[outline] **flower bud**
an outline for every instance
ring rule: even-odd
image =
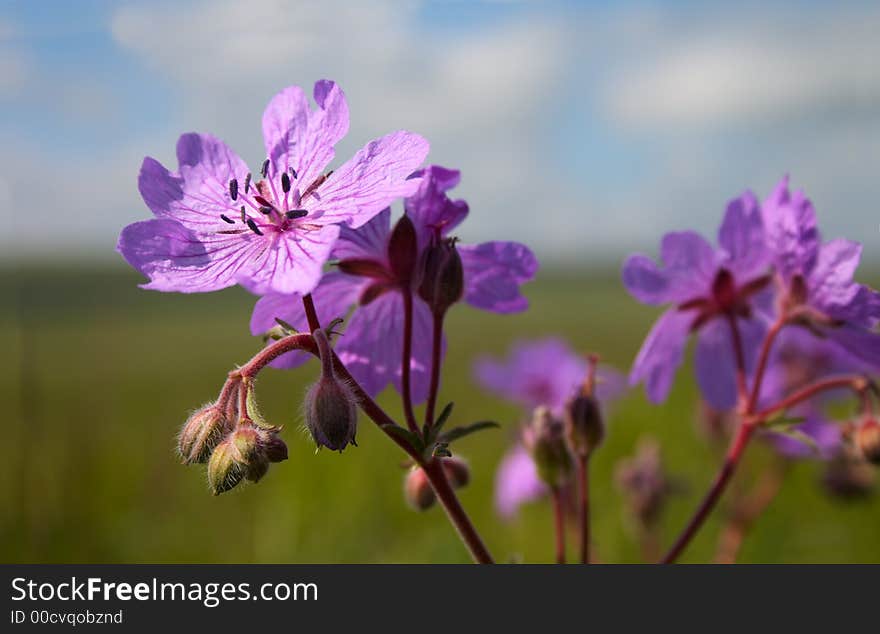
[[[387,249],[389,265],[397,281],[403,284],[407,284],[411,282],[415,273],[418,256],[417,236],[414,224],[408,215],[404,214],[395,225],[389,238]]]
[[[464,274],[462,261],[460,255],[455,246],[455,239],[439,239],[427,248],[424,255],[422,266],[422,280],[418,290],[419,295],[429,306],[434,314],[441,314],[462,298],[464,290]]]
[[[540,479],[550,487],[558,487],[567,483],[571,476],[573,469],[572,457],[564,438],[564,425],[561,421],[554,417],[548,408],[542,406],[535,409],[532,418],[525,432],[524,441],[535,463]]]
[[[265,455],[269,462],[275,463],[283,461],[288,459],[288,449],[286,443],[279,437],[277,428],[257,428],[260,448]]]
[[[441,464],[447,479],[452,487],[456,489],[466,486],[470,480],[470,470],[468,464],[464,459],[457,457],[446,457],[441,459]]]
[[[242,423],[226,437],[214,450],[208,464],[208,480],[213,494],[218,495],[235,487],[245,478],[255,482],[259,481],[268,470],[269,460],[261,444],[259,430],[252,423]]]
[[[436,498],[435,494],[426,474],[422,468],[418,467],[414,467],[407,474],[404,481],[404,493],[407,503],[415,510],[420,511],[424,511],[432,507],[435,502]]]
[[[652,439],[642,439],[634,456],[620,460],[616,466],[615,477],[618,488],[624,495],[629,510],[642,527],[648,528],[656,523],[673,488],[662,464],[659,444]]]
[[[855,433],[855,438],[856,444],[865,460],[874,464],[880,464],[880,423],[876,420],[872,418],[867,418],[858,428]]]
[[[565,429],[567,438],[572,450],[579,456],[585,457],[591,454],[593,450],[599,446],[604,438],[605,432],[604,424],[598,401],[592,394],[582,394],[571,399],[566,405],[564,410],[565,420]]]
[[[314,334],[322,360],[322,372],[320,378],[307,392],[304,404],[305,423],[318,447],[324,446],[332,450],[341,452],[349,443],[354,444],[357,427],[357,399],[348,385],[336,377],[333,368],[330,347],[323,330],[316,330]]]
[[[844,444],[839,453],[827,463],[822,479],[823,484],[827,492],[833,496],[845,499],[855,499],[867,497],[872,493],[875,483],[875,469],[862,458],[859,450]]]
[[[178,438],[178,450],[183,464],[207,463],[213,449],[220,443],[230,426],[225,415],[216,404],[211,404],[196,411],[190,416],[182,428]]]

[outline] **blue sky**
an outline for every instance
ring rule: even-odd
[[[329,2],[233,1],[91,2],[0,2],[0,209],[13,230],[2,233],[2,256],[110,257],[120,227],[148,215],[135,186],[142,156],[152,155],[172,167],[175,137],[190,130],[216,133],[254,165],[262,159],[259,120],[265,102],[280,88],[328,77],[341,82],[352,108],[351,131],[336,153],[341,161],[370,138],[401,127],[423,133],[432,143],[431,161],[464,170],[460,194],[471,202],[472,215],[461,231],[466,240],[513,238],[527,241],[545,259],[617,259],[630,248],[653,252],[663,231],[692,227],[712,235],[728,199],[751,187],[762,197],[785,172],[816,201],[826,237],[847,236],[864,240],[869,258],[880,242],[878,159],[880,155],[880,40],[880,8],[869,3],[769,3]]]

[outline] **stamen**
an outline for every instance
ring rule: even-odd
[[[253,219],[248,219],[247,224],[251,231],[255,233],[256,235],[261,236],[263,235],[262,231],[260,230]]]
[[[230,218],[223,214],[221,214],[220,217],[223,221],[230,224],[234,224],[234,221],[230,219]]]
[[[289,171],[291,176],[295,181],[298,177],[297,171],[292,167],[289,167]]]
[[[234,202],[238,197],[238,180],[234,178],[229,181],[229,190],[230,196]]]
[[[285,194],[289,192],[291,187],[291,183],[290,178],[287,172],[283,172],[281,176],[281,180],[282,190]]]
[[[263,206],[267,206],[272,207],[274,206],[271,202],[262,196],[259,196],[259,195],[254,197],[257,203],[258,203]]]
[[[320,176],[313,181],[305,190],[300,196],[300,200],[304,199],[308,196],[315,192],[315,190],[319,187],[329,178],[333,171],[331,170],[325,174]]]
[[[266,178],[268,174],[269,164],[270,166],[270,161],[267,157],[263,163],[261,169],[261,173],[264,179],[265,178]]]
[[[285,215],[289,219],[296,219],[304,217],[308,215],[308,211],[304,209],[296,209],[294,210],[287,211]]]
[[[244,188],[245,194],[249,193],[249,190],[252,176],[250,172],[248,172],[245,179],[245,184]]]
[[[241,216],[241,221],[242,223],[246,223],[246,219],[247,219],[246,215],[245,206],[242,205],[240,208]]]
[[[270,214],[273,210],[273,208],[269,206],[260,206],[259,211],[265,215],[266,215]]]

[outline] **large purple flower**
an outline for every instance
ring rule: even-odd
[[[880,336],[874,330],[880,318],[880,293],[852,280],[860,259],[862,247],[859,243],[839,238],[822,244],[812,203],[800,192],[790,193],[785,176],[765,202],[763,208],[764,223],[767,229],[767,243],[773,257],[782,291],[781,306],[792,315],[792,321],[811,330],[815,335],[827,339],[874,368],[880,368]]]
[[[339,260],[339,271],[327,273],[312,294],[321,323],[346,314],[352,305],[357,307],[336,347],[337,352],[353,375],[369,394],[375,395],[391,382],[400,391],[404,312],[401,282],[395,276],[389,259],[390,210],[386,210],[358,230],[343,227],[332,255]],[[511,242],[488,242],[483,244],[458,246],[464,268],[464,299],[474,307],[499,313],[510,313],[524,310],[528,304],[518,288],[532,278],[537,269],[537,262],[530,250],[522,244]],[[420,253],[429,245],[432,236],[444,236],[461,222],[469,211],[465,201],[448,199],[446,191],[459,183],[459,172],[433,166],[417,173],[420,178],[418,189],[405,202],[406,213],[415,226]],[[411,381],[413,402],[421,402],[427,397],[431,352],[432,315],[428,305],[414,293]],[[277,317],[300,329],[306,330],[307,322],[299,294],[269,293],[256,303],[251,322],[251,331],[256,335],[274,327]],[[294,352],[282,356],[273,364],[277,367],[294,367],[304,362],[308,356]],[[413,291],[419,280],[413,280]]]
[[[151,157],[144,160],[139,177],[140,193],[156,218],[131,224],[122,231],[117,248],[128,262],[151,280],[143,287],[163,291],[208,292],[239,284],[254,292],[310,293],[321,278],[322,269],[339,234],[339,224],[355,228],[365,224],[395,199],[415,192],[419,180],[409,178],[427,156],[428,143],[420,136],[402,130],[372,141],[333,173],[323,171],[334,157],[334,146],[349,130],[349,111],[343,92],[333,81],[321,80],[314,85],[314,100],[319,108],[312,110],[303,89],[295,86],[283,90],[270,101],[263,115],[263,134],[268,158],[255,176],[230,148],[213,136],[192,133],[183,135],[177,145],[178,173],[172,173]]]
[[[546,406],[557,416],[561,415],[565,403],[575,395],[587,376],[589,363],[582,355],[578,355],[560,338],[545,339],[518,343],[514,345],[506,362],[483,357],[475,363],[474,369],[477,380],[487,389],[523,406],[526,415],[539,406]],[[495,503],[497,512],[504,518],[513,518],[521,505],[541,497],[549,491],[539,477],[534,462],[522,441],[516,443],[506,454],[498,468],[495,484]],[[625,383],[624,378],[612,368],[601,365],[596,370],[596,397],[603,405],[622,394]]]
[[[697,333],[695,368],[699,385],[705,398],[715,409],[725,410],[735,406],[736,394],[733,331],[735,327],[741,338],[747,372],[753,364],[756,352],[766,327],[764,321],[754,309],[772,279],[767,273],[769,256],[766,248],[760,207],[754,195],[748,192],[729,203],[718,236],[719,249],[715,249],[701,236],[693,232],[668,233],[661,242],[662,267],[644,255],[632,255],[623,265],[623,281],[629,292],[641,302],[654,305],[673,304],[655,324],[642,346],[630,374],[631,383],[645,382],[648,396],[654,402],[662,402],[667,397],[690,334]]]

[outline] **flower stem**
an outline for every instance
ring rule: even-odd
[[[807,386],[785,398],[773,405],[755,414],[753,420],[759,423],[763,422],[770,416],[776,413],[790,408],[824,391],[843,388],[849,388],[860,396],[865,393],[871,384],[867,378],[861,375],[843,375],[819,380]]]
[[[754,425],[743,422],[739,426],[729,449],[723,465],[710,489],[696,512],[671,548],[661,561],[661,563],[674,563],[692,539],[714,507],[724,490],[735,470],[752,433]]]
[[[463,508],[448,481],[439,460],[432,459],[427,462],[422,462],[422,467],[429,479],[437,497],[443,506],[450,521],[453,525],[476,563],[485,564],[495,563]]]
[[[401,388],[404,412],[407,423],[411,431],[418,433],[418,427],[412,405],[411,384],[412,337],[413,323],[413,301],[412,292],[408,287],[402,290],[404,305],[404,320],[403,347],[401,370]]]
[[[566,560],[565,528],[564,506],[562,489],[558,486],[552,487],[552,497],[554,516],[556,564],[564,564]]]
[[[754,380],[746,411],[751,413],[757,406],[764,375],[772,346],[778,334],[787,323],[787,317],[781,316],[770,328],[766,335],[760,351],[755,373]]]
[[[430,385],[425,412],[425,425],[428,429],[434,424],[434,415],[439,386],[440,368],[441,363],[443,323],[446,312],[435,312],[433,316],[432,351],[432,363],[431,370]]]
[[[586,564],[590,563],[590,512],[589,481],[589,455],[578,455],[578,478],[580,491],[579,510],[580,546],[580,557],[581,563]]]
[[[743,404],[748,396],[748,392],[743,347],[741,334],[735,316],[728,315],[727,320],[730,328],[735,359],[736,367],[736,380],[738,396],[740,404]]]
[[[310,331],[313,332],[321,327],[311,293],[303,296],[302,300]]]

